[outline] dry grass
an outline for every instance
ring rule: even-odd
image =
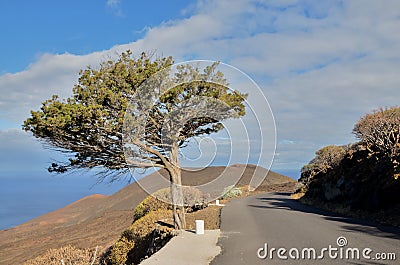
[[[197,212],[188,213],[186,216],[187,229],[191,230],[195,229],[195,220],[204,220],[204,228],[208,230],[220,229],[220,219],[221,211],[222,207],[212,205],[204,209],[196,211]]]
[[[256,190],[258,192],[283,192],[292,193],[295,191],[295,187],[297,183],[298,182],[294,181],[292,182],[287,182],[283,183],[273,184],[260,185]]]
[[[26,261],[23,265],[89,265],[98,264],[99,261],[98,248],[92,249],[79,249],[69,245],[58,249],[50,249],[43,255],[34,259]]]
[[[302,192],[297,192],[299,193],[295,193],[291,194],[291,198],[297,200],[301,198],[306,194]]]

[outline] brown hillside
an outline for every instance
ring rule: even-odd
[[[57,248],[69,244],[83,248],[99,246],[106,247],[113,243],[120,235],[122,231],[131,224],[133,218],[132,211],[147,195],[136,182],[131,184],[110,196],[96,194],[81,199],[65,207],[41,216],[19,226],[9,229],[0,231],[0,264],[20,264],[24,261],[42,254],[49,248]],[[232,178],[236,178],[239,186],[248,185],[254,173],[268,175],[259,187],[265,187],[287,183],[294,183],[292,179],[253,165],[234,165],[227,167],[220,166],[207,168],[197,171],[182,171],[182,180],[184,185],[197,186],[214,180],[216,184],[222,185],[226,182],[227,186],[232,185]],[[158,183],[159,174],[157,172],[141,179],[140,183],[157,190],[165,186]],[[165,171],[159,171],[163,176],[167,176]],[[214,185],[206,189],[211,190]]]

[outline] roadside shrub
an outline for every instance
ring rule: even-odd
[[[354,126],[353,132],[359,140],[372,150],[379,152],[386,156],[394,157],[399,155],[400,145],[400,107],[393,107],[391,108],[381,108],[365,115]]]
[[[169,228],[165,226],[160,227],[156,222],[169,219],[172,215],[171,210],[162,209],[152,211],[136,221],[126,230],[122,234],[119,240],[107,251],[102,260],[103,263],[111,265],[130,264],[138,264],[146,255],[151,247],[153,239],[157,236],[162,239],[158,244],[165,244],[172,236],[172,232],[173,228]]]
[[[158,210],[159,209],[163,209],[167,210],[168,209],[172,209],[172,205],[169,204],[159,199],[157,199],[156,194],[163,190],[160,190],[152,195],[145,198],[134,210],[134,221],[139,219],[147,214],[152,211]]]
[[[337,166],[344,157],[349,147],[347,146],[342,146],[330,145],[322,148],[317,151],[316,150],[316,154],[315,158],[310,161],[310,163],[302,168],[302,172],[313,170],[326,171],[326,170],[334,167]]]
[[[297,185],[298,194],[304,193],[302,200],[310,203],[323,205],[327,203],[348,207],[351,211],[364,210],[374,213],[383,210],[389,213],[400,204],[399,194],[400,188],[400,107],[382,108],[365,115],[355,124],[353,132],[360,141],[354,144],[345,146],[327,146],[317,151],[315,158],[302,168],[300,182],[304,185]]]
[[[236,197],[238,197],[242,195],[242,190],[240,188],[236,187],[233,185],[232,185],[225,188],[224,189],[220,198],[223,199],[231,198]]]
[[[56,249],[50,249],[43,255],[27,261],[23,264],[26,265],[81,265],[98,264],[99,261],[97,248],[95,249],[79,249],[69,245]]]
[[[394,107],[390,108],[381,108],[365,115],[354,126],[353,132],[363,145],[364,144],[370,153],[370,156],[376,154],[381,158],[388,159],[393,166],[393,175],[394,179],[398,179],[400,175],[400,107]]]
[[[315,176],[321,173],[325,173],[329,170],[334,168],[339,165],[339,164],[343,159],[349,150],[350,146],[342,146],[330,145],[322,148],[315,152],[316,156],[306,165],[301,169],[301,176],[299,180],[302,185],[299,184],[297,188],[297,192],[304,192],[307,188],[309,184]]]
[[[106,259],[106,264],[125,264],[127,260],[127,253],[133,248],[135,244],[134,240],[129,239],[125,236],[121,236],[121,237],[112,247]]]

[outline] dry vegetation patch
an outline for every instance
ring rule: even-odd
[[[187,229],[191,230],[195,229],[195,220],[204,220],[204,227],[206,230],[210,230],[219,229],[220,227],[220,218],[222,206],[218,206],[212,205],[213,206],[208,206],[207,208],[190,213],[189,212],[186,216]]]
[[[171,220],[172,213],[171,210],[159,209],[158,210],[152,211],[134,222],[129,228],[125,230],[115,244],[103,255],[102,260],[103,263],[112,265],[123,264],[137,264],[147,256],[149,256],[155,252],[169,241],[172,236],[172,228],[168,225]]]
[[[89,265],[98,264],[99,260],[98,253],[98,248],[88,249],[80,249],[69,245],[58,249],[50,249],[43,255],[33,259],[27,261],[22,265]]]

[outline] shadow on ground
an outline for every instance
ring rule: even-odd
[[[290,198],[290,193],[280,193],[278,192],[273,194],[280,196],[279,197],[269,198],[261,196],[257,198],[259,202],[255,205],[247,205],[251,207],[263,209],[272,209],[281,210],[296,211],[306,213],[318,214],[319,215],[326,220],[340,222],[350,224],[341,226],[344,230],[351,231],[368,233],[368,234],[381,237],[386,237],[396,239],[400,239],[400,228],[395,227],[391,226],[383,225],[373,221],[351,218],[332,212],[321,209],[316,208],[308,205],[303,204],[295,200]]]

